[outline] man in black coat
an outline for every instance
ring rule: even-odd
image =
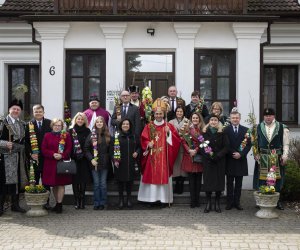
[[[230,114],[231,125],[225,128],[225,132],[229,138],[230,144],[229,152],[227,156],[226,168],[227,182],[227,201],[226,210],[230,210],[233,206],[239,210],[244,210],[240,204],[240,200],[243,177],[248,175],[247,155],[251,147],[251,142],[250,137],[247,136],[248,128],[240,125],[241,115],[237,110],[233,110]]]
[[[133,126],[133,132],[134,130],[136,136],[139,137],[141,133],[141,122],[139,108],[136,106],[130,103],[130,95],[128,91],[122,91],[120,97],[122,105],[121,106],[121,113],[118,115],[116,111],[116,107],[114,108],[114,112],[113,112],[111,121],[111,125],[117,128],[118,128],[120,123],[122,119],[127,118],[130,120]]]
[[[34,160],[35,177],[36,184],[39,184],[40,180],[42,177],[44,159],[41,153],[41,147],[44,136],[47,132],[51,132],[52,130],[50,127],[51,120],[45,118],[44,116],[45,112],[44,111],[44,107],[40,104],[38,104],[33,106],[33,118],[26,126],[25,133],[26,155],[28,162],[31,160]],[[30,141],[29,125],[31,122],[34,126],[34,129],[36,136],[38,144],[39,154],[34,154],[32,151]],[[47,202],[46,208],[47,208],[49,204]],[[45,187],[49,190],[51,189],[47,187]]]

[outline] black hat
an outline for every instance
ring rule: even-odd
[[[100,102],[98,96],[99,95],[93,94],[92,94],[89,99],[89,102],[96,101]]]
[[[275,110],[271,108],[266,108],[265,110],[264,108],[263,114],[264,116],[271,115],[275,115]]]
[[[20,110],[23,110],[23,104],[21,100],[16,99],[12,100],[12,101],[9,106],[8,109],[9,109],[13,106],[18,106],[22,109]]]
[[[208,122],[212,117],[213,119],[213,117],[218,119],[219,121],[220,119],[221,118],[213,113],[212,113],[206,118]]]
[[[138,86],[130,85],[128,89],[128,90],[130,93],[135,92],[139,93],[139,87]]]

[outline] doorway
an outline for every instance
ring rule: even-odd
[[[154,100],[159,97],[167,95],[168,90],[169,86],[175,85],[175,52],[163,52],[159,53],[153,52],[126,52],[126,90],[131,85],[139,86],[141,92],[145,86],[149,86],[152,91],[152,95]]]

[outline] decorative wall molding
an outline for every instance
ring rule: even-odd
[[[127,24],[126,22],[124,23],[117,22],[115,23],[100,23],[100,28],[101,28],[104,35],[106,39],[123,39],[124,34],[127,28]]]
[[[268,25],[267,23],[233,23],[232,26],[233,31],[237,39],[261,39],[261,37]]]
[[[69,23],[57,22],[43,22],[41,23],[35,23],[33,24],[36,29],[40,35],[41,36],[41,40],[59,40],[64,39],[70,27],[70,25]]]
[[[196,36],[201,26],[201,24],[199,23],[175,23],[174,26],[175,32],[177,33],[178,39],[195,39]]]

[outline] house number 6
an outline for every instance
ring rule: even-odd
[[[51,66],[49,70],[49,74],[52,76],[55,75],[55,66]]]

